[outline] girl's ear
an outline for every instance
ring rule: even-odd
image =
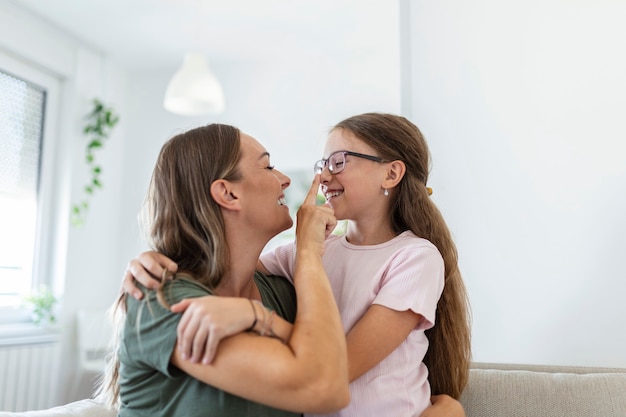
[[[236,195],[231,183],[228,180],[220,179],[216,180],[211,184],[210,191],[212,197],[217,204],[223,208],[236,211],[240,210],[240,200]]]
[[[386,189],[393,188],[398,185],[401,180],[405,174],[406,170],[406,167],[403,161],[397,160],[389,163],[387,170],[386,177],[383,183],[382,182],[382,187]]]

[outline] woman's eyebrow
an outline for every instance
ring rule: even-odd
[[[264,158],[266,155],[269,159],[270,155],[270,153],[266,151],[262,153],[258,159],[259,159],[259,160]]]

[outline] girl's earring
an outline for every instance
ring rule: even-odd
[[[385,188],[384,191],[384,196],[388,196],[389,194],[388,189]]]

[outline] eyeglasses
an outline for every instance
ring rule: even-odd
[[[338,151],[329,155],[328,159],[322,159],[318,161],[314,164],[314,173],[319,174],[323,171],[326,166],[328,166],[329,171],[333,176],[341,172],[345,169],[345,159],[346,155],[354,156],[357,157],[377,162],[383,162],[382,158],[375,156],[369,155],[348,151]]]

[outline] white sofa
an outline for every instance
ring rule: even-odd
[[[626,417],[626,369],[566,367],[499,364],[474,363],[470,372],[470,381],[461,399],[468,417]],[[95,400],[82,400],[70,404],[45,410],[16,413],[0,412],[0,417],[115,417],[115,413],[107,409]]]

